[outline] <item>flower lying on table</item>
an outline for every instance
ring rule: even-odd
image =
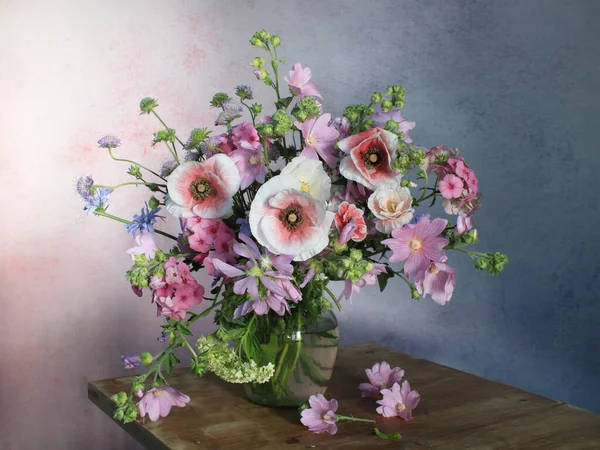
[[[146,373],[132,377],[132,391],[115,395],[116,418],[127,422],[147,413],[152,421],[169,413],[171,406],[184,406],[189,399],[168,386],[167,376],[180,361],[174,350],[189,350],[190,368],[198,376],[210,371],[229,382],[262,384],[276,395],[283,395],[301,372],[324,390],[328,379],[318,374],[299,343],[291,352],[279,337],[317,321],[327,311],[365,286],[378,284],[382,291],[394,276],[406,282],[414,299],[430,295],[439,305],[449,302],[455,288],[456,272],[449,264],[450,253],[462,253],[475,260],[475,267],[497,275],[508,262],[503,253],[480,253],[466,248],[479,240],[473,217],[482,202],[478,179],[458,150],[440,146],[429,150],[415,145],[408,133],[416,127],[399,112],[405,102],[405,88],[395,84],[371,95],[368,102],[348,106],[338,118],[324,111],[323,97],[312,80],[312,70],[295,62],[284,85],[280,78],[279,38],[262,29],[251,38],[252,45],[268,54],[251,62],[255,77],[275,93],[274,107],[269,111],[256,101],[249,85],[237,85],[234,97],[220,91],[209,104],[217,111],[214,125],[223,129],[194,128],[185,140],[158,115],[158,100],[148,97],[140,100],[141,115],[153,115],[162,125],[149,142],[156,150],[163,145],[169,156],[156,171],[132,160],[114,155],[124,144],[115,136],[106,135],[97,142],[116,161],[131,164],[127,173],[135,180],[110,186],[97,184],[91,176],[79,178],[75,188],[85,203],[84,213],[113,219],[125,225],[136,241],[127,252],[134,264],[125,276],[138,297],[147,292],[163,321],[160,339],[166,346],[160,353],[122,356],[125,368],[147,367]],[[398,385],[404,373],[382,362],[368,373],[371,383],[362,385],[363,395],[383,395],[382,412],[393,410],[406,420],[419,400],[406,384]],[[109,197],[125,186],[147,187],[151,193],[140,213],[129,220],[108,213]],[[304,416],[313,428],[333,432],[339,416],[334,403],[317,396]],[[193,323],[213,312],[219,330],[190,344]],[[179,220],[181,231],[173,235],[160,229],[163,210]],[[452,220],[430,217],[421,210],[439,200]],[[211,287],[198,283],[193,273],[203,268],[213,280]],[[326,285],[331,281],[344,281],[344,289],[338,298]],[[330,347],[337,346],[337,336],[329,335]],[[167,247],[157,237],[173,240]],[[208,302],[201,312],[193,309]]]

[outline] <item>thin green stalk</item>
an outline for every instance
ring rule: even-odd
[[[336,414],[338,421],[343,420],[350,421],[363,422],[376,423],[376,421],[371,419],[366,419],[358,418],[350,416],[347,416]]]
[[[153,108],[151,111],[155,116],[161,123],[165,128],[166,129],[170,128],[166,125],[166,124],[158,115]],[[179,142],[182,147],[184,147],[184,145],[180,139],[175,136],[176,140]],[[176,149],[175,152],[176,154]]]
[[[324,286],[324,290],[328,293],[338,308],[339,311],[342,311],[342,307],[335,295],[332,292],[327,286]]]
[[[163,187],[167,186],[163,184],[152,183],[140,182],[125,182],[117,185],[104,185],[96,184],[92,185],[92,188],[100,188],[117,189],[124,186],[131,185],[146,185],[146,186],[150,184]]]
[[[101,210],[98,210],[94,211],[95,216],[96,215],[106,217],[122,223],[125,224],[131,224],[132,222],[122,218],[113,215]],[[155,233],[160,234],[176,241],[179,240],[174,236],[172,235],[159,230],[154,229]]]
[[[130,163],[136,165],[145,170],[162,179],[163,181],[167,181],[166,179],[150,169],[132,160],[121,158],[116,158],[112,152],[112,148],[109,148],[109,153],[112,159],[116,161],[118,161]]]

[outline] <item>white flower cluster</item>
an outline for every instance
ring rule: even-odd
[[[259,366],[252,360],[245,362],[241,360],[234,350],[225,343],[212,336],[204,336],[198,340],[197,345],[199,352],[206,364],[206,368],[225,381],[231,383],[264,383],[270,380],[274,373],[274,365],[270,363],[264,366]]]

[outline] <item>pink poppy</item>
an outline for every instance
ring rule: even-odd
[[[400,388],[399,383],[394,383],[391,389],[382,389],[381,392],[383,399],[376,402],[380,405],[376,410],[377,412],[385,417],[399,417],[407,421],[413,419],[412,412],[417,406],[420,400],[420,394],[416,391],[411,389],[409,382],[405,380]]]
[[[379,397],[381,390],[391,387],[395,383],[399,383],[406,372],[399,367],[392,368],[385,360],[380,363],[376,363],[371,369],[366,369],[365,371],[370,383],[362,383],[358,386],[361,391],[361,397]]]
[[[217,154],[202,162],[190,161],[182,164],[176,168],[168,178],[167,187],[168,192],[167,207],[170,213],[177,217],[187,217],[198,216],[204,218],[212,218],[229,217],[232,213],[233,196],[240,187],[240,174],[235,164],[227,155]]]
[[[305,147],[300,155],[310,159],[316,159],[320,156],[328,166],[334,168],[337,164],[337,153],[334,149],[334,145],[339,136],[338,130],[329,124],[331,120],[331,114],[327,113],[317,117],[309,117],[304,123],[296,121],[294,125],[302,132],[305,144]]]
[[[151,389],[146,392],[138,403],[137,405],[142,419],[147,413],[151,421],[157,421],[159,417],[165,417],[170,413],[172,406],[183,407],[190,401],[190,398],[176,389],[169,386],[160,386]]]
[[[300,63],[295,63],[292,70],[289,73],[289,77],[284,77],[285,80],[289,85],[291,92],[299,98],[306,96],[310,96],[322,98],[321,94],[319,93],[314,84],[309,82],[312,75],[311,69],[307,67],[304,69]]]
[[[411,221],[414,213],[412,206],[412,196],[408,188],[394,184],[392,185],[383,185],[375,190],[368,200],[368,207],[376,218],[375,226],[378,231],[388,234],[394,230]]]
[[[309,194],[301,190],[301,183],[296,177],[289,175],[280,175],[272,178],[259,188],[251,206],[249,217],[250,227],[253,235],[258,242],[275,254],[296,255],[302,261],[311,257],[323,250],[329,242],[328,232],[335,215],[326,211],[324,202],[314,198]]]
[[[350,240],[357,242],[364,240],[367,235],[367,227],[364,218],[364,211],[360,210],[354,205],[347,202],[343,202],[339,205],[337,214],[335,216],[335,225],[340,234],[339,242],[341,246]]]
[[[395,134],[379,128],[375,128],[356,134],[339,141],[337,145],[347,155],[341,160],[340,171],[345,178],[355,181],[373,190],[382,185],[396,182],[397,173],[393,170],[392,163],[396,156],[396,152],[398,144],[398,138]]]

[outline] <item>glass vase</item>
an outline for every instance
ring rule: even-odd
[[[295,325],[286,329],[273,331],[270,336],[269,342],[261,346],[260,360],[255,362],[261,366],[271,363],[275,366],[274,376],[268,382],[260,384],[254,383],[245,385],[245,391],[249,399],[256,403],[269,406],[281,407],[285,406],[296,407],[305,402],[311,395],[325,392],[331,377],[333,370],[338,348],[339,334],[338,322],[332,311],[326,311],[319,317],[308,323],[303,322],[299,314],[293,321]]]

